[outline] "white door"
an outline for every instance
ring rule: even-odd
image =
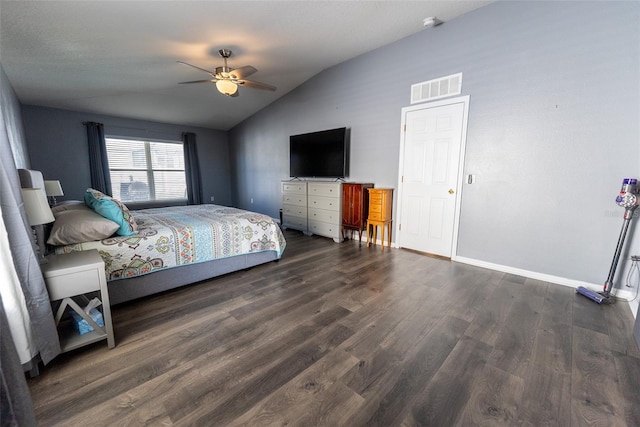
[[[398,246],[451,258],[456,231],[458,196],[461,178],[460,174],[462,159],[468,96],[446,104],[440,103],[403,110],[404,129],[400,170],[400,223],[398,227]]]

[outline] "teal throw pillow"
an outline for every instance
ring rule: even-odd
[[[136,234],[138,229],[137,224],[127,207],[120,201],[112,198],[95,189],[88,188],[84,194],[85,203],[93,210],[100,215],[118,224],[119,228],[115,231],[117,235],[128,236]]]

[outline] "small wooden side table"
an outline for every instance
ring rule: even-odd
[[[112,323],[109,296],[107,287],[104,263],[97,250],[91,250],[46,256],[47,262],[41,266],[51,301],[62,300],[56,316],[62,351],[66,352],[91,343],[106,339],[109,348],[113,348],[115,344]],[[104,323],[104,328],[99,327],[93,319],[88,315],[73,298],[82,299],[88,303],[87,293],[100,292],[101,307],[98,309],[102,312]],[[67,306],[73,310],[92,326],[93,331],[82,335],[73,330],[72,325],[61,323],[61,319]]]
[[[375,245],[377,238],[377,227],[381,226],[381,239],[382,251],[384,248],[385,226],[387,229],[387,246],[391,246],[392,205],[393,199],[393,189],[389,188],[368,188],[369,194],[369,212],[367,222],[367,238],[368,236],[367,246],[370,246],[372,239]],[[373,238],[371,234],[371,227],[373,227]]]

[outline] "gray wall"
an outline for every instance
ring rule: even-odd
[[[463,187],[458,247],[458,256],[499,265],[591,283],[604,283],[622,222],[622,210],[613,203],[623,177],[640,175],[640,30],[640,2],[498,2],[326,70],[230,131],[234,205],[277,216],[280,205],[279,181],[288,178],[288,135],[342,126],[351,127],[351,181],[373,182],[378,186],[397,187],[400,135],[401,108],[409,105],[410,84],[463,71],[463,95],[470,95],[469,124],[464,172],[476,174],[477,182]],[[634,225],[627,247],[640,254],[640,238]]]
[[[499,2],[326,70],[227,133],[217,131],[28,106],[21,106],[31,167],[44,170],[46,178],[61,179],[67,198],[79,198],[90,183],[83,120],[102,121],[108,133],[144,132],[162,139],[177,139],[184,130],[197,132],[206,201],[214,194],[217,203],[253,209],[277,217],[280,206],[280,180],[288,178],[288,136],[293,134],[343,126],[351,127],[351,181],[375,182],[377,186],[397,187],[401,108],[409,105],[410,84],[463,71],[463,94],[471,96],[465,172],[476,174],[477,183],[463,187],[458,255],[471,259],[591,283],[604,282],[622,221],[622,210],[613,203],[622,178],[640,175],[640,31],[640,2]],[[1,72],[3,115],[8,102],[15,113],[21,108]],[[627,244],[628,252],[640,253],[640,239],[635,222]],[[617,278],[623,277],[629,263],[624,263]]]
[[[17,168],[29,168],[29,159],[27,153],[27,148],[22,119],[21,110],[21,105],[0,63],[0,108],[8,134],[9,140],[15,163]]]
[[[83,121],[96,121],[104,124],[106,135],[181,141],[182,133],[187,131],[196,133],[196,137],[202,178],[204,202],[209,202],[211,196],[215,196],[215,204],[230,205],[232,201],[229,168],[229,157],[227,139],[227,133],[223,131],[145,121],[25,105],[22,107],[28,145],[28,150],[32,167],[42,171],[46,179],[60,179],[65,195],[63,199],[82,200],[84,192],[90,185],[90,174],[86,133]]]

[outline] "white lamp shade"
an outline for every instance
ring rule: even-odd
[[[51,197],[51,196],[55,197],[56,196],[63,196],[64,194],[59,180],[45,180],[44,182],[46,195]]]
[[[29,222],[31,226],[39,225],[54,222],[55,218],[49,206],[44,192],[38,188],[22,188],[22,194],[25,208]]]
[[[236,93],[238,89],[237,85],[231,81],[227,80],[217,80],[216,85],[217,89],[222,93],[226,95],[232,95]]]

